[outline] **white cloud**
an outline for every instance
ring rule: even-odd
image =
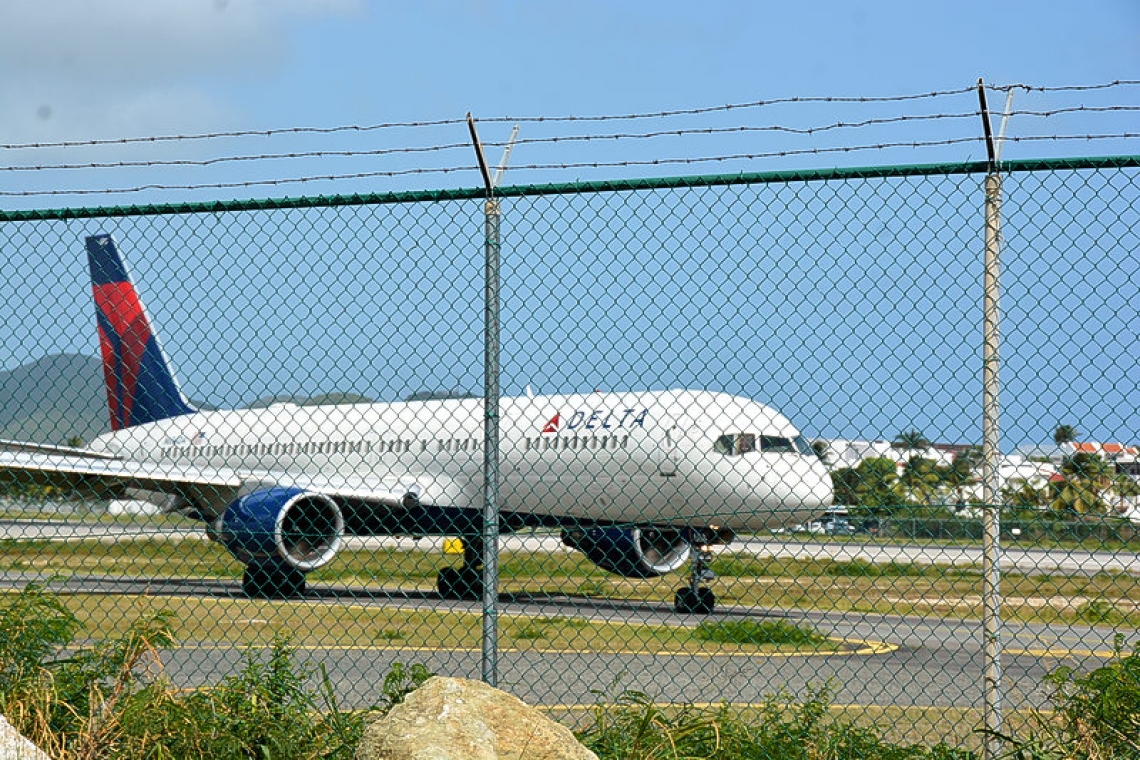
[[[231,103],[221,94],[227,81],[273,76],[290,54],[290,36],[298,24],[322,17],[350,14],[361,8],[359,0],[100,0],[53,0],[44,3],[0,2],[0,130],[0,143],[132,136],[207,129],[232,117],[242,104]]]

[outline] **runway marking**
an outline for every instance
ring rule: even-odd
[[[575,655],[588,654],[661,657],[727,658],[775,658],[841,656],[867,656],[887,654],[896,651],[900,646],[885,642],[828,638],[829,641],[856,647],[845,651],[822,652],[807,650],[783,652],[692,652],[681,650],[620,649],[600,651],[585,649],[557,649],[505,647],[497,649],[499,653],[517,654],[530,653],[560,655]],[[353,645],[289,644],[289,648],[298,651],[334,651],[435,653],[439,652],[473,654],[483,652],[479,647],[448,647],[381,645]],[[219,642],[178,645],[169,648],[179,650],[216,650],[258,645],[254,644],[228,643]]]
[[[1008,648],[1002,650],[1003,654],[1014,655],[1012,656],[1025,655],[1046,658],[1060,659],[1068,657],[1094,657],[1108,659],[1115,657],[1117,653],[1111,650],[1068,649],[1022,648]]]

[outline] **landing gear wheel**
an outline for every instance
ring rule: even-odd
[[[306,588],[306,581],[304,573],[290,566],[280,567],[274,566],[255,565],[246,567],[242,581],[242,590],[248,597],[265,599],[280,598],[290,598],[304,595]]]
[[[687,614],[711,614],[715,608],[715,595],[711,589],[703,587],[693,588],[686,587],[677,590],[675,600],[675,609],[678,613]]]
[[[464,567],[458,568],[446,567],[439,570],[437,578],[437,590],[442,598],[452,600],[475,601],[482,599],[483,593],[482,571]]]

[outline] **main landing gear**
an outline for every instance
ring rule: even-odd
[[[306,588],[305,574],[296,568],[284,563],[276,563],[272,563],[250,565],[246,566],[242,581],[242,590],[249,598],[274,599],[286,599],[304,595]]]
[[[459,567],[444,567],[439,570],[437,578],[437,591],[443,599],[468,601],[480,601],[483,596],[483,542],[481,538],[463,537],[463,564]]]

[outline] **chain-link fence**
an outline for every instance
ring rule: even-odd
[[[326,668],[345,704],[370,705],[392,661],[421,661],[440,674],[480,676],[491,619],[498,685],[570,715],[598,692],[641,691],[662,702],[753,704],[784,687],[792,697],[826,686],[834,707],[912,741],[975,742],[984,703],[982,421],[983,165],[950,165],[501,189],[501,388],[499,415],[497,601],[484,596],[484,203],[479,192],[11,213],[2,216],[0,438],[37,445],[5,446],[2,580],[10,588],[49,578],[96,638],[119,634],[133,617],[161,608],[175,612],[180,644],[163,659],[178,685],[210,683],[234,667],[244,647],[282,635]],[[1012,163],[1003,168],[1000,434],[1002,703],[1015,730],[1018,710],[1045,704],[1050,669],[1099,663],[1137,622],[1138,431],[1140,159]]]

